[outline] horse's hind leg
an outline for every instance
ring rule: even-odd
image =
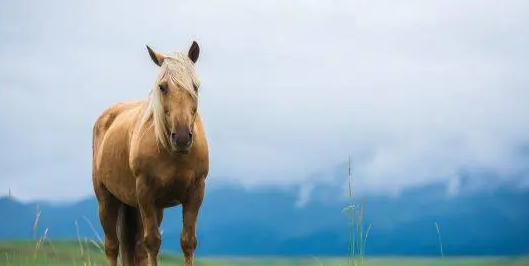
[[[95,191],[98,201],[98,210],[99,214],[100,222],[103,228],[105,236],[105,243],[104,243],[107,262],[108,266],[117,266],[117,259],[119,251],[119,245],[117,233],[117,224],[118,212],[120,204],[121,204],[119,200],[114,197],[101,183],[97,184],[98,183],[94,184]]]

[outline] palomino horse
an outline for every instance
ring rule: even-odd
[[[194,253],[197,244],[196,229],[196,221],[204,196],[205,180],[209,170],[208,145],[201,118],[198,112],[198,96],[199,80],[194,68],[199,55],[199,45],[194,41],[187,54],[179,53],[165,55],[154,51],[147,45],[149,56],[160,69],[149,98],[144,101],[126,102],[119,103],[105,110],[95,123],[93,130],[93,184],[98,203],[100,221],[105,233],[105,252],[108,265],[116,266],[119,252],[123,266],[142,265],[156,266],[161,243],[160,224],[163,218],[163,209],[181,204],[183,211],[183,227],[180,238],[185,266],[192,266]]]

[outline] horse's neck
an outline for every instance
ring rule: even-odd
[[[148,110],[148,106],[149,104],[147,100],[139,102],[139,104],[134,109],[131,113],[131,120],[132,124],[130,128],[132,129],[130,133],[139,132],[143,135],[147,135],[150,130],[150,127],[153,127],[153,114],[151,113],[147,119],[144,119],[145,114]]]

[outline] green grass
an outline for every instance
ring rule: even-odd
[[[29,241],[10,241],[8,242],[0,242],[0,266],[72,266],[79,265],[106,266],[103,254],[99,247],[88,242],[83,242],[83,254],[77,241],[44,241],[37,250],[37,242]],[[364,266],[380,266],[384,265],[399,266],[525,266],[529,265],[529,257],[515,258],[508,258],[504,257],[498,258],[443,258],[412,258],[397,257],[393,258],[364,258]],[[197,257],[195,265],[200,266],[300,266],[332,266],[347,265],[349,258],[242,258],[219,258]],[[182,258],[177,255],[163,254],[160,258],[161,265],[182,265]]]

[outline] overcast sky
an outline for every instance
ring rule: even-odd
[[[9,187],[19,199],[70,200],[91,195],[91,129],[95,120],[104,109],[117,102],[146,98],[158,70],[149,58],[145,43],[161,52],[186,51],[194,39],[200,44],[201,52],[197,67],[202,81],[200,105],[211,148],[210,183],[236,182],[247,186],[296,184],[319,181],[308,177],[312,172],[334,166],[352,155],[355,162],[355,173],[365,188],[382,191],[439,181],[456,180],[461,168],[496,172],[501,180],[529,185],[529,15],[529,1],[457,0],[402,1],[374,0],[158,1],[0,1],[0,195],[7,194]]]

